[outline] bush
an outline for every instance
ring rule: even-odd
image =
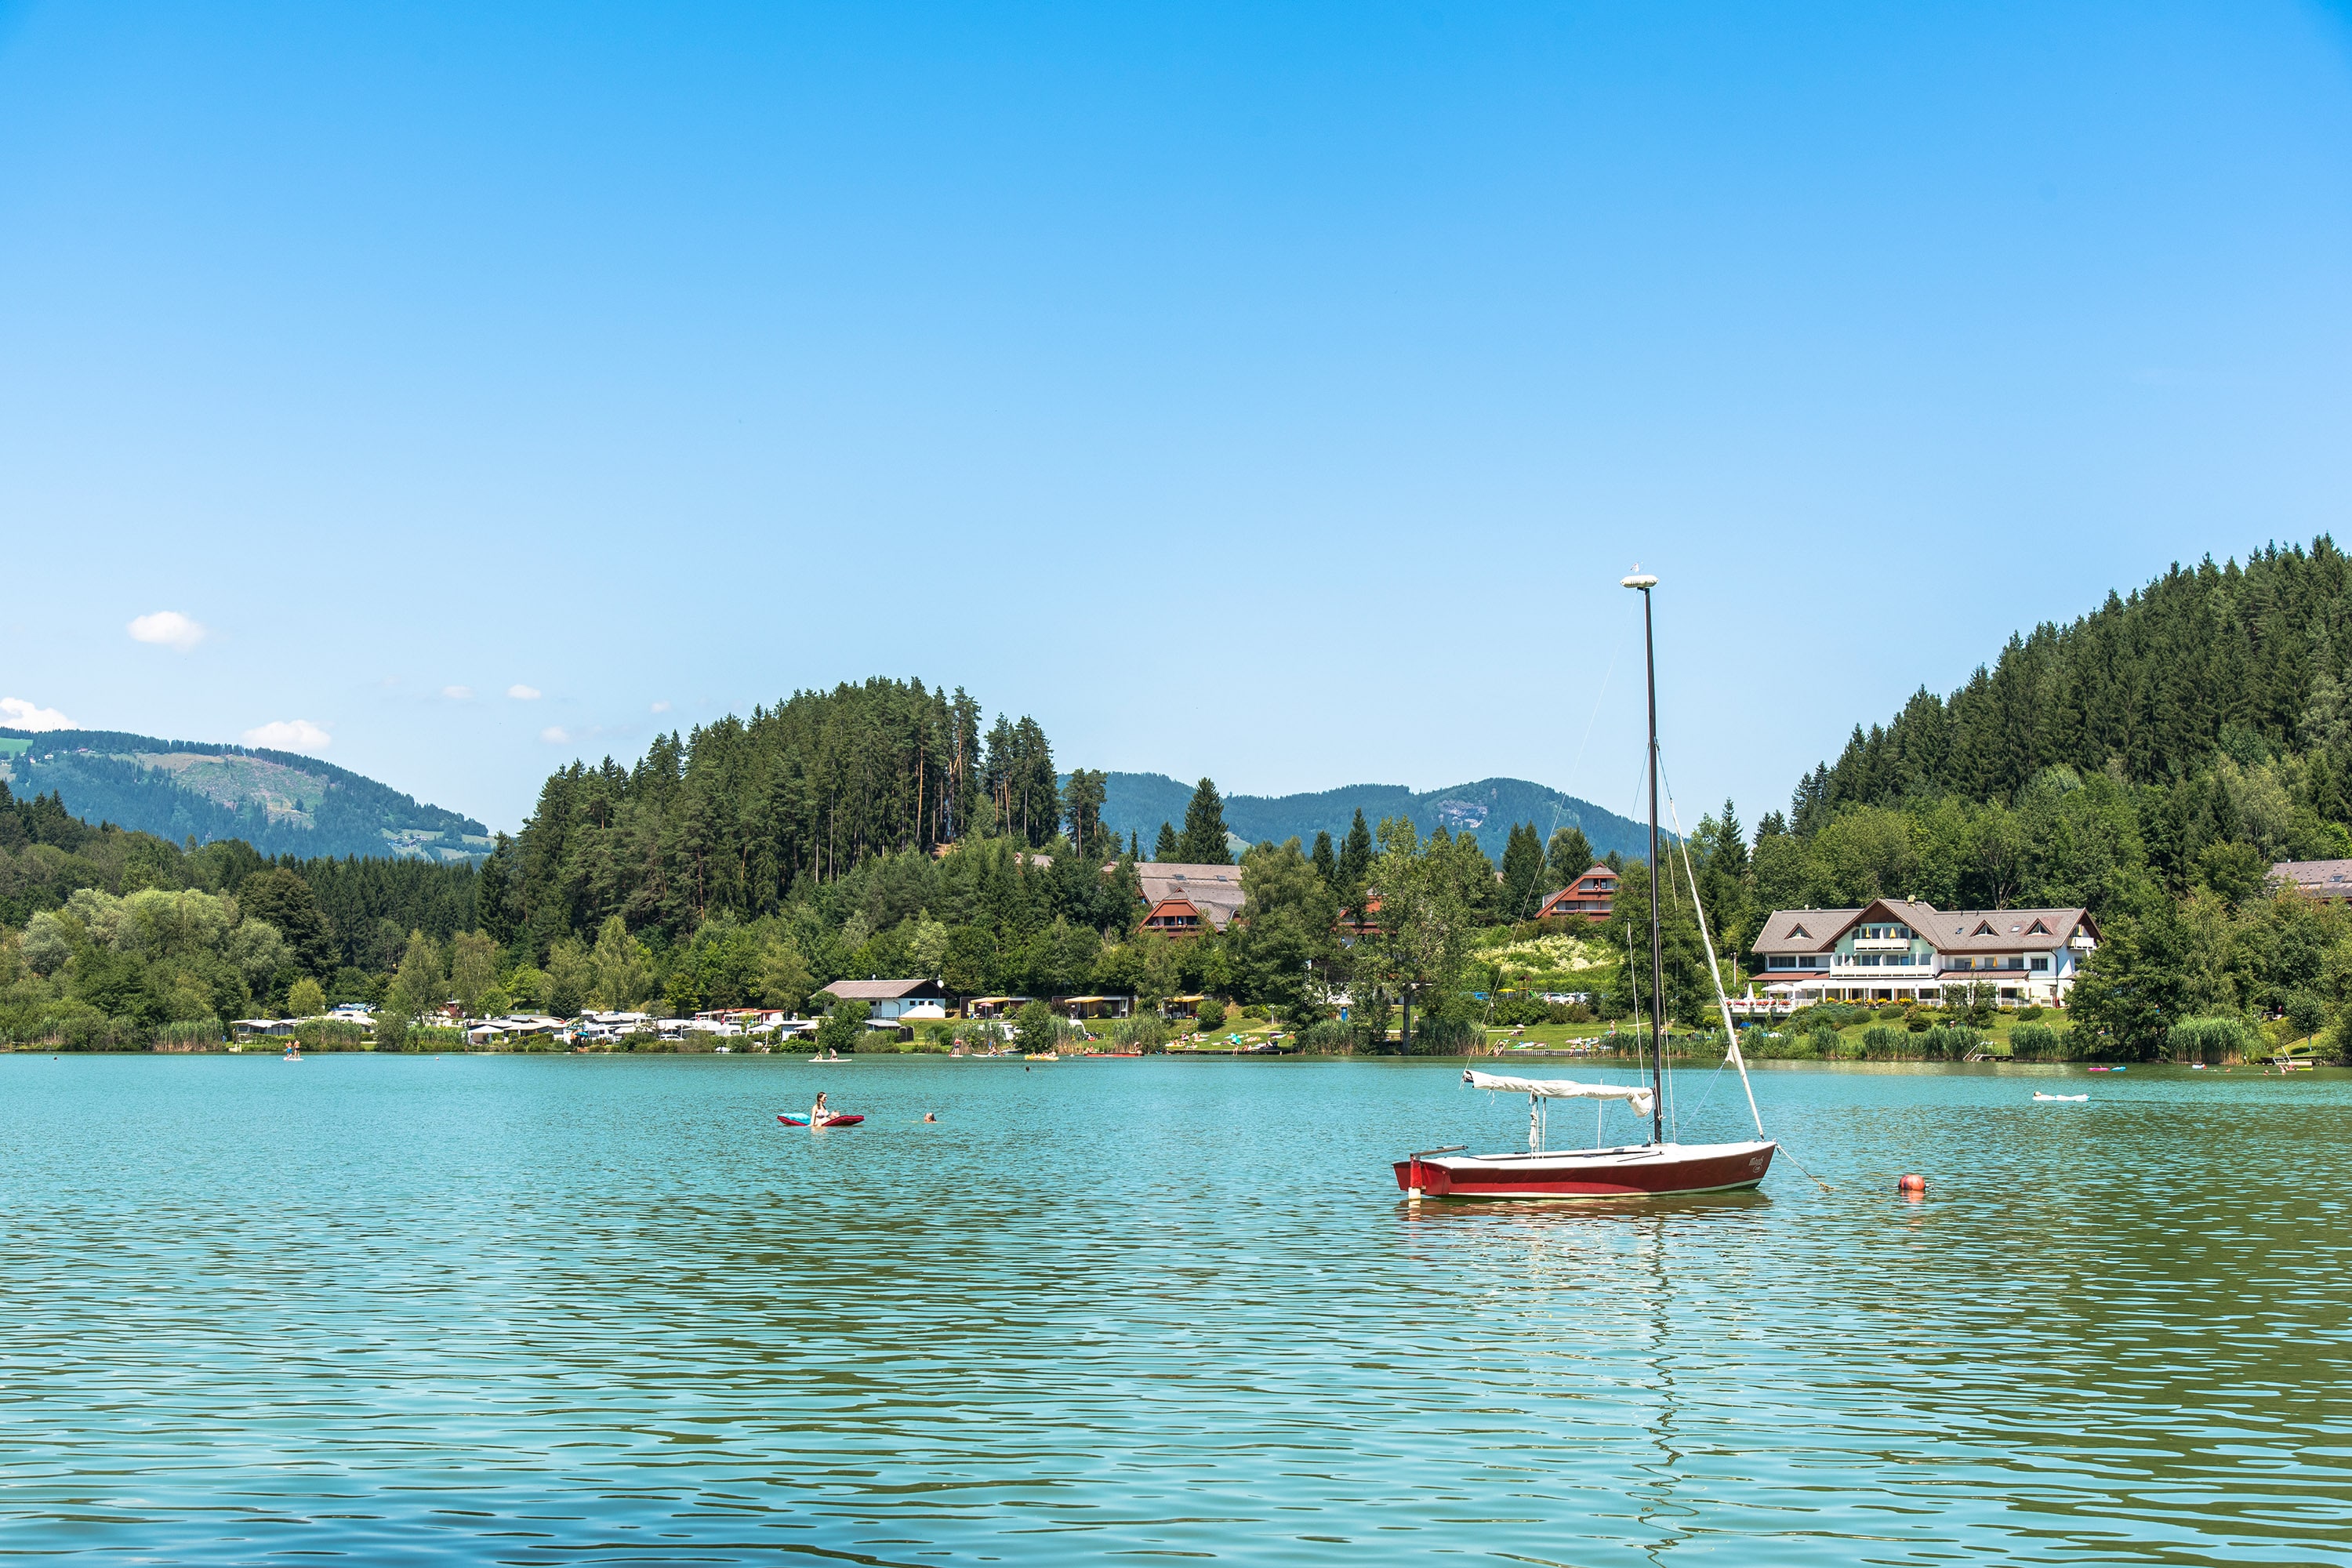
[[[1467,1019],[1447,1017],[1442,1016],[1417,1020],[1411,1046],[1412,1054],[1441,1055],[1469,1054],[1485,1047],[1486,1032]]]
[[[1024,1052],[1045,1052],[1053,1049],[1060,1038],[1059,1022],[1045,1002],[1033,1000],[1023,1005],[1015,1016],[1014,1034],[1017,1044]]]
[[[1155,1015],[1147,1015],[1118,1020],[1110,1026],[1109,1035],[1114,1044],[1123,1048],[1134,1048],[1149,1054],[1163,1051],[1172,1033],[1167,1023]]]
[[[2079,1053],[2072,1030],[2060,1030],[2038,1022],[2025,1021],[2015,1025],[2010,1033],[2009,1041],[2013,1060],[2052,1061],[2074,1059]]]
[[[1811,1034],[1820,1026],[1833,1030],[1873,1021],[1872,1010],[1861,1005],[1832,1002],[1825,1002],[1794,1011],[1787,1021],[1788,1028],[1799,1033]]]
[[[1895,1059],[1911,1049],[1911,1037],[1907,1031],[1882,1025],[1874,1025],[1864,1030],[1861,1038],[1864,1055],[1870,1059]]]
[[[1259,1005],[1249,1005],[1241,1009],[1241,1015],[1245,1020],[1261,1021],[1267,1017],[1267,1008]]]
[[[1844,1041],[1835,1027],[1825,1021],[1817,1019],[1805,1035],[1814,1056],[1825,1059],[1833,1059],[1842,1054]]]
[[[2045,1008],[2038,1003],[2032,1003],[2017,1010],[2015,1016],[2019,1022],[2031,1023],[2038,1020],[2045,1016]]]
[[[1917,1047],[1927,1058],[1963,1060],[1980,1046],[1981,1038],[1975,1029],[1961,1024],[1940,1024],[1928,1029],[1917,1037]]]
[[[1330,1054],[1350,1053],[1361,1047],[1367,1031],[1359,1024],[1333,1019],[1315,1023],[1300,1034],[1297,1043],[1299,1050]]]
[[[871,1011],[863,1000],[850,999],[835,1002],[820,1022],[815,1033],[814,1045],[819,1052],[856,1052],[866,1033],[866,1022]]]
[[[413,1028],[411,1021],[387,1007],[376,1016],[374,1033],[377,1051],[382,1052],[398,1052],[407,1048]]]
[[[2304,1039],[2316,1035],[2326,1023],[2326,1005],[2318,996],[2309,991],[2298,990],[2289,994],[2284,1008],[2285,1019],[2294,1037]]]
[[[298,1023],[293,1036],[303,1049],[317,1051],[346,1051],[362,1049],[367,1038],[364,1026],[344,1019],[310,1018]]]
[[[1933,1020],[1929,1016],[1927,1010],[1915,1003],[1904,1010],[1903,1020],[1905,1028],[1913,1034],[1924,1033],[1933,1026]]]
[[[2269,1054],[2259,1032],[2233,1016],[2186,1019],[2168,1030],[2165,1051],[2177,1062],[2206,1061],[2220,1062],[2231,1059],[2257,1059]]]
[[[1226,1009],[1223,1004],[1211,997],[1199,1004],[1196,1021],[1201,1031],[1213,1034],[1221,1031],[1226,1024]]]

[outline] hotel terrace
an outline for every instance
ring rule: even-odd
[[[1948,985],[1989,984],[2000,1005],[2062,1005],[2099,937],[2095,923],[2083,908],[1948,911],[1911,900],[1880,900],[1862,909],[1775,910],[1753,945],[1759,972],[1742,1010],[1778,1012],[1819,1002],[1940,1002]]]

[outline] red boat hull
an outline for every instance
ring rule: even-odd
[[[1669,1195],[1740,1190],[1757,1186],[1769,1170],[1777,1142],[1761,1142],[1690,1146],[1674,1144],[1559,1153],[1477,1156],[1419,1156],[1394,1163],[1400,1190],[1434,1198],[1612,1198]]]

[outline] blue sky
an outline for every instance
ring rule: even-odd
[[[1165,772],[1249,793],[1523,775],[1628,811],[1640,763],[1638,604],[1614,584],[1636,561],[1661,574],[1663,727],[1685,806],[1736,796],[1751,824],[1810,765],[1922,684],[1948,690],[2018,626],[2077,613],[2181,560],[2343,530],[2352,444],[2352,32],[2341,9],[2233,5],[976,7],[0,5],[0,696],[82,724],[215,740],[273,737],[508,827],[551,766],[837,679],[913,674],[1043,721],[1063,763]]]

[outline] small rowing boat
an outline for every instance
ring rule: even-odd
[[[2036,1101],[2048,1102],[2087,1102],[2088,1094],[2057,1095],[2036,1091],[2032,1098]]]

